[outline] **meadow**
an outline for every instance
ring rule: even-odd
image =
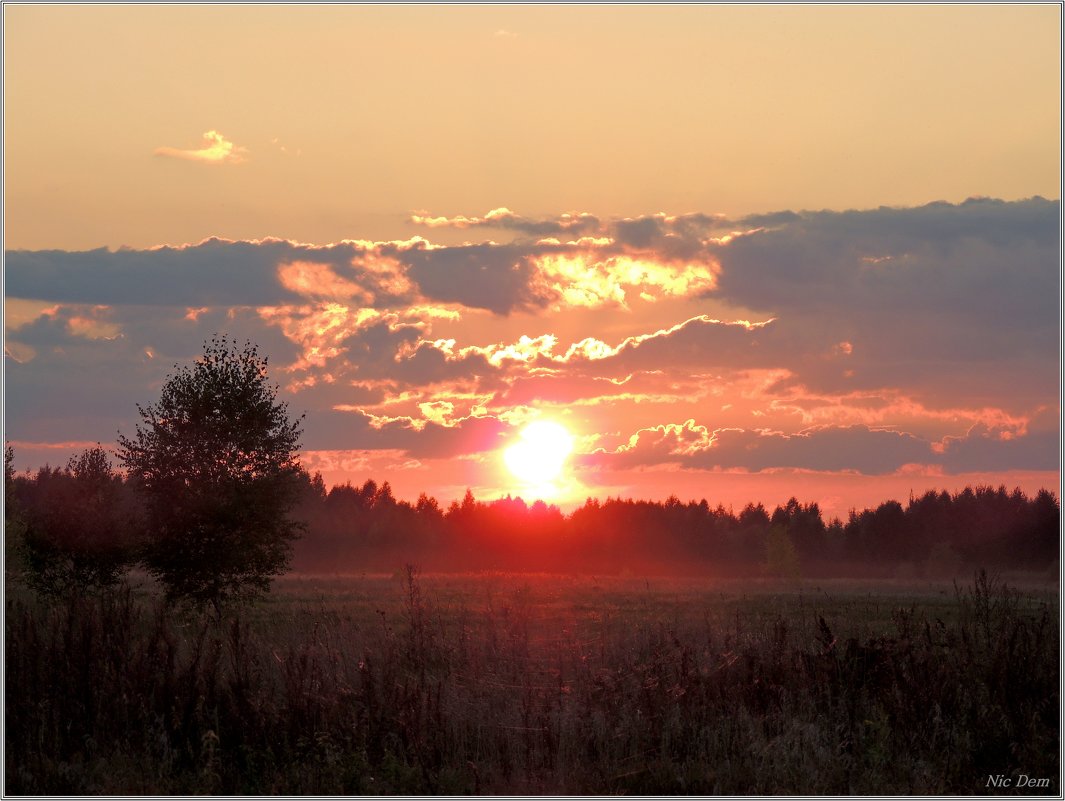
[[[963,582],[822,580],[718,580],[485,573],[423,575],[408,567],[392,575],[286,576],[264,601],[215,617],[166,607],[146,579],[134,577],[117,591],[46,605],[24,589],[9,584],[6,602],[6,792],[10,794],[235,793],[334,794],[901,794],[1059,793],[1059,606],[1057,585],[975,575]],[[1007,777],[1009,789],[990,784],[991,777]]]

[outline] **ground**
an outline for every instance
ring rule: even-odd
[[[278,581],[268,599],[218,620],[163,609],[147,584],[117,596],[48,611],[17,590],[8,598],[8,791],[19,792],[548,793],[990,793],[992,776],[1048,778],[1055,793],[1058,780],[1058,599],[1056,586],[1043,581],[978,575],[965,582],[716,580],[511,574],[427,575],[401,568],[394,575],[288,576]]]

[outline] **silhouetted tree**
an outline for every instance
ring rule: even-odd
[[[740,560],[752,562],[756,561],[764,552],[770,524],[770,517],[762,503],[754,504],[749,502],[740,513],[735,529],[733,551],[734,556]]]
[[[778,522],[773,523],[770,527],[766,544],[766,568],[770,575],[787,578],[796,578],[799,574],[799,559],[797,551],[785,524]]]
[[[25,511],[23,556],[26,567],[25,578],[28,584],[43,594],[55,597],[108,588],[116,584],[134,560],[138,521],[138,509],[130,491],[115,472],[105,451],[97,445],[70,459],[65,469],[45,467],[38,471],[32,490],[32,499]]]
[[[814,503],[803,505],[793,496],[784,506],[778,506],[773,513],[771,520],[772,525],[784,528],[802,560],[813,561],[824,558],[825,548],[825,527],[818,504]]]
[[[300,495],[302,473],[298,460],[300,420],[290,421],[286,403],[277,401],[277,388],[267,380],[267,361],[250,342],[239,349],[224,338],[217,338],[205,343],[202,356],[166,379],[157,404],[138,408],[142,420],[133,437],[119,436],[119,455],[131,478],[138,482],[146,498],[150,539],[145,558],[147,569],[161,580],[170,598],[213,605],[218,614],[225,600],[252,596],[268,590],[271,578],[286,571],[292,542],[301,527],[289,515]]]
[[[22,576],[25,524],[25,515],[17,496],[15,471],[13,466],[14,454],[11,446],[5,446],[4,457],[4,535],[5,557],[5,576],[16,580]]]

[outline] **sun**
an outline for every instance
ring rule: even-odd
[[[504,451],[504,461],[514,476],[526,484],[538,486],[548,484],[558,477],[573,446],[572,436],[562,425],[551,421],[535,421],[526,426],[520,433],[519,440]]]

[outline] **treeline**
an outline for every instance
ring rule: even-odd
[[[653,572],[735,575],[895,575],[902,567],[915,574],[946,574],[984,565],[1002,569],[1044,569],[1059,559],[1060,504],[1054,493],[1042,489],[1032,498],[1020,490],[977,485],[956,493],[930,491],[903,504],[892,499],[873,509],[851,512],[847,520],[825,518],[816,502],[800,503],[795,497],[772,509],[751,503],[738,512],[703,500],[684,502],[675,497],[659,502],[613,498],[588,500],[568,515],[540,500],[530,504],[517,497],[481,502],[470,492],[446,508],[424,493],[413,503],[395,498],[388,482],[346,483],[327,489],[320,475],[304,475],[293,517],[302,523],[302,536],[295,542],[292,563],[296,571],[337,573],[391,571],[409,561],[431,571],[499,570],[638,574]],[[105,462],[103,451],[93,450],[74,459],[64,468],[44,467],[33,473],[7,473],[9,561],[39,560],[32,572],[42,589],[61,588],[76,574],[78,583],[103,584],[131,563],[145,534],[136,488]],[[20,557],[9,549],[19,533],[30,545]]]
[[[801,503],[794,498],[770,510],[761,504],[749,504],[737,513],[721,505],[711,506],[706,500],[682,502],[674,496],[663,502],[591,498],[569,515],[539,500],[529,505],[518,497],[479,502],[468,490],[463,500],[444,508],[423,493],[414,504],[395,499],[388,483],[341,484],[327,491],[318,476],[310,480],[299,512],[307,527],[294,555],[297,570],[334,572],[392,569],[407,560],[437,570],[503,570],[638,573],[649,571],[762,575],[882,573],[906,566],[918,572],[947,573],[977,565],[1016,569],[1044,568],[1058,560],[1060,508],[1056,495],[1044,489],[1031,498],[1022,491],[980,486],[955,493],[929,491],[903,505],[895,500],[827,522],[817,503]]]

